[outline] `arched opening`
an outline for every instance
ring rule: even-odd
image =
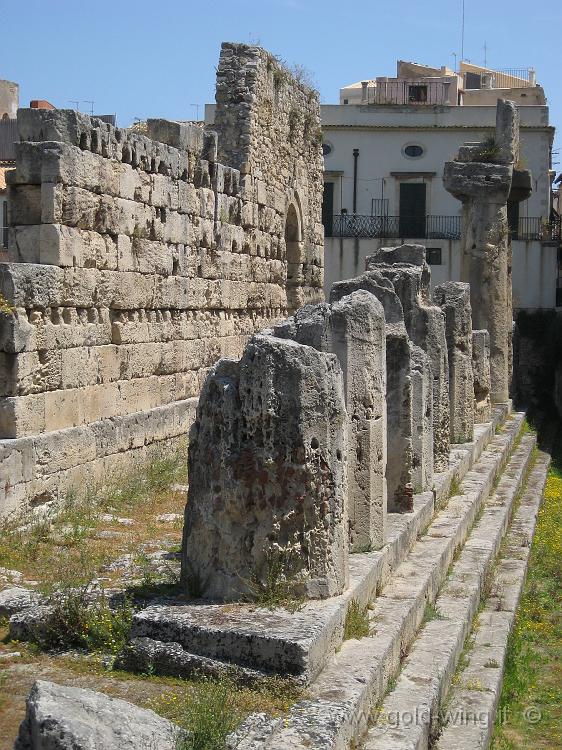
[[[287,272],[287,302],[290,313],[294,312],[299,306],[299,290],[302,284],[302,268],[303,264],[301,234],[299,218],[294,204],[290,204],[287,211],[285,227],[285,237]]]

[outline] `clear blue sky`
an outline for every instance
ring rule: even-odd
[[[87,100],[93,100],[96,113],[117,113],[119,125],[128,126],[134,119],[155,116],[182,119],[196,118],[196,106],[214,100],[214,76],[221,40],[257,42],[291,63],[300,63],[312,72],[324,103],[337,103],[339,86],[375,75],[394,75],[397,57],[433,65],[454,65],[453,53],[461,54],[461,0],[433,0],[423,4],[415,0],[261,0],[170,0],[125,2],[121,0],[88,2],[79,0],[0,0],[0,77],[19,82],[22,106],[32,98],[43,98],[60,107],[72,107],[70,100],[80,100],[80,110],[89,111]],[[484,60],[484,44],[488,45],[487,65],[499,68],[536,67],[538,81],[545,87],[551,110],[551,121],[559,130],[556,149],[562,146],[562,68],[560,53],[560,31],[562,27],[562,2],[558,0],[466,0],[464,57],[480,65]],[[554,167],[562,172],[562,162]]]

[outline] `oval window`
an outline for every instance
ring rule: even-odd
[[[325,156],[329,155],[332,151],[332,146],[328,143],[323,143],[322,146],[322,151],[324,156]]]
[[[414,158],[422,156],[424,152],[424,150],[422,146],[415,144],[405,146],[404,151],[405,155],[411,158]]]

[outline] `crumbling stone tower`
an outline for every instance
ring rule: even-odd
[[[0,291],[11,311],[0,315],[0,515],[28,504],[38,505],[56,498],[67,489],[104,479],[113,472],[126,472],[152,452],[178,444],[193,422],[197,397],[210,367],[221,357],[239,358],[250,335],[284,318],[304,301],[322,300],[322,170],[318,96],[259,47],[224,44],[217,75],[217,132],[188,124],[155,120],[147,122],[149,137],[67,110],[19,110],[16,169],[9,174],[10,263],[0,264]]]
[[[445,164],[443,181],[446,189],[463,203],[463,228],[461,244],[462,262],[462,280],[470,283],[472,315],[475,329],[488,329],[490,340],[491,402],[498,403],[508,402],[511,370],[512,302],[511,279],[511,252],[507,216],[507,201],[512,190],[514,167],[519,155],[519,119],[516,104],[506,100],[498,100],[495,137],[482,143],[467,144],[460,149],[456,160]],[[517,191],[514,195],[514,200],[522,200],[530,195],[531,179],[528,170],[516,170]]]

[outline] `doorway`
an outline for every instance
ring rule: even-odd
[[[425,221],[426,213],[426,183],[400,183],[399,210],[399,235],[403,238],[424,238],[426,233]]]

